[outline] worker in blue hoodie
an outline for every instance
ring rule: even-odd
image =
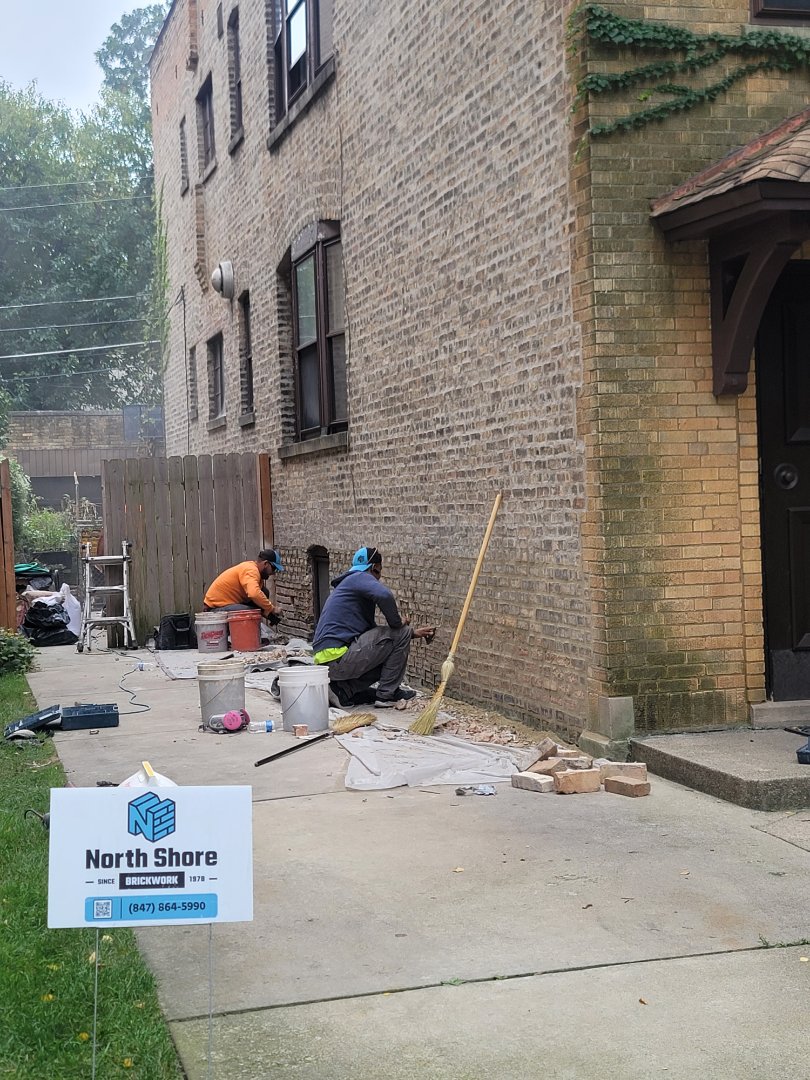
[[[356,551],[350,570],[332,581],[333,589],[324,606],[315,631],[313,646],[315,663],[329,665],[330,702],[343,707],[372,703],[379,708],[390,708],[415,696],[415,691],[401,688],[408,660],[411,642],[415,638],[433,641],[435,627],[410,628],[409,618],[401,618],[393,592],[380,582],[382,571],[382,556],[375,546],[365,546]],[[375,620],[376,608],[385,617],[386,625],[378,625]],[[377,682],[376,692],[370,689]]]

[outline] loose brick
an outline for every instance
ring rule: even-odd
[[[293,732],[294,736],[299,737],[306,737],[308,734],[308,725],[304,724],[298,724],[293,726]]]
[[[603,784],[607,778],[618,776],[629,777],[643,781],[647,781],[647,767],[645,763],[641,762],[599,762],[599,768]]]
[[[513,774],[511,779],[513,787],[525,790],[539,792],[549,792],[554,790],[554,779],[550,776],[545,776],[530,772],[520,772],[522,773]]]
[[[554,757],[546,760],[537,762],[526,770],[535,774],[548,775],[568,769],[569,765],[569,761],[558,757]]]
[[[641,797],[650,794],[651,786],[649,782],[628,776],[613,776],[606,779],[604,783],[605,790],[609,792],[632,797]]]
[[[597,792],[601,786],[600,774],[598,769],[579,769],[555,773],[553,778],[556,792],[562,794]]]
[[[587,760],[587,767],[591,767],[593,760],[589,755],[585,755],[580,750],[557,747],[556,756],[561,759],[578,760]]]
[[[546,737],[538,744],[537,749],[539,753],[539,757],[538,760],[544,760],[556,755],[557,745],[554,740]]]

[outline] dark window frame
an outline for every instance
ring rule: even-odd
[[[190,178],[188,156],[188,145],[187,136],[186,117],[184,116],[180,119],[179,130],[180,156],[181,190],[181,195],[185,194],[188,190],[190,185]]]
[[[345,278],[343,271],[341,234],[338,222],[321,222],[305,231],[291,251],[290,284],[292,307],[292,335],[295,401],[296,436],[299,442],[348,430],[347,387],[345,377],[346,352],[345,303]],[[299,295],[297,270],[313,259],[314,279],[314,337],[301,342],[299,338]],[[328,263],[328,252],[337,246],[343,302],[339,328],[330,329]],[[302,370],[304,363],[311,363],[314,357],[317,364],[318,401],[306,400]],[[342,380],[335,380],[335,341],[341,339],[344,375]],[[307,423],[304,415],[308,411],[317,414],[317,423]],[[339,398],[346,403],[345,416],[337,415]]]
[[[324,546],[314,545],[308,551],[310,565],[311,587],[314,620],[316,624],[330,593],[330,565],[329,552]]]
[[[230,105],[230,131],[232,140],[236,139],[243,131],[243,102],[241,52],[239,8],[235,7],[229,15],[227,24],[229,93]]]
[[[238,297],[239,323],[240,360],[240,416],[253,416],[255,404],[251,312],[250,293],[246,290]]]
[[[757,23],[771,24],[776,23],[806,25],[810,24],[810,0],[751,0],[751,20]]]
[[[198,380],[196,350],[196,346],[191,346],[188,351],[188,397],[189,421],[197,421],[199,413],[198,388]]]
[[[209,420],[214,421],[224,418],[226,414],[225,405],[225,370],[223,333],[219,332],[207,341],[209,405]]]
[[[275,123],[279,123],[287,114],[293,105],[303,97],[334,52],[331,33],[333,11],[332,0],[275,0],[273,7],[274,19],[273,35]],[[304,51],[298,57],[292,69],[289,64],[294,23],[303,17],[305,24],[304,39]]]
[[[212,76],[209,74],[198,93],[196,100],[197,104],[199,139],[200,167],[202,172],[211,167],[216,160],[216,146],[214,117]]]

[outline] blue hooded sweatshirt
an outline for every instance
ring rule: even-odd
[[[327,599],[316,628],[313,643],[313,652],[351,645],[359,636],[375,626],[375,608],[379,608],[391,628],[398,629],[403,625],[393,593],[370,573],[366,572],[349,572],[332,580],[334,590]]]

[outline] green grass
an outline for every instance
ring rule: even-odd
[[[51,787],[63,787],[66,780],[50,739],[42,737],[36,741],[0,743],[0,1076],[13,1076],[19,1080],[84,1080],[91,1076],[95,929],[47,929],[48,833],[34,816],[24,817],[26,808],[48,812]],[[143,1080],[175,1080],[183,1075],[157,999],[154,981],[138,952],[132,930],[118,929],[101,935],[96,1073],[98,1080],[121,1077]],[[0,726],[37,709],[23,676],[0,676]]]

